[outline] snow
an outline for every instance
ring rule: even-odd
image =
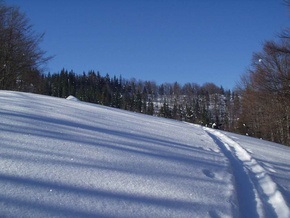
[[[79,101],[79,99],[74,96],[70,95],[65,99],[73,101]]]
[[[20,92],[0,91],[0,217],[240,217],[289,217],[290,189],[290,151],[288,147],[268,142],[187,123],[139,114],[82,102],[70,96],[69,100]]]
[[[267,172],[242,146],[228,137],[223,133],[212,130],[213,129],[203,128],[210,133],[213,138],[220,141],[221,146],[225,146],[232,156],[231,158],[235,158],[240,161],[240,165],[245,169],[255,194],[255,199],[257,203],[257,212],[261,218],[262,217],[266,216],[268,217],[276,215],[279,217],[290,217],[290,212],[286,202],[278,189],[276,184],[267,173]]]

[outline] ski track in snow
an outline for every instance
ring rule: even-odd
[[[290,218],[290,212],[286,202],[278,189],[276,184],[267,173],[267,171],[252,157],[250,152],[245,149],[239,144],[231,139],[220,131],[204,127],[204,129],[220,148],[226,157],[228,158],[232,168],[232,172],[234,176],[236,185],[237,196],[239,204],[240,212],[241,217],[269,217]],[[272,173],[276,170],[270,169]]]

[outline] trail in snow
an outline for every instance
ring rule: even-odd
[[[228,159],[232,169],[230,170],[233,175],[234,181],[237,188],[235,189],[236,191],[238,201],[239,205],[240,216],[243,217],[258,217],[257,209],[256,207],[255,194],[254,190],[253,185],[248,178],[248,176],[245,170],[238,160],[232,155],[231,151],[227,149],[223,142],[218,139],[214,134],[208,132],[209,136],[211,136],[216,143],[220,148],[221,150]]]
[[[220,132],[209,128],[204,128],[208,135],[212,137],[221,150],[229,160],[231,165],[236,184],[236,188],[241,217],[283,217],[287,218],[290,217],[290,212],[286,202],[278,189],[276,184],[267,173],[267,171],[239,144]]]

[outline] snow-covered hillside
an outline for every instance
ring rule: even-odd
[[[0,217],[240,217],[289,217],[290,191],[290,151],[288,147],[256,139],[224,132],[186,123],[138,114],[77,101],[73,98],[63,99],[18,92],[0,91]]]

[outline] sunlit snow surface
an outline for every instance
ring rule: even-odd
[[[133,113],[78,101],[74,98],[62,99],[38,95],[16,92],[0,91],[0,217],[236,217],[249,215],[253,217],[289,217],[290,196],[290,151],[288,147],[246,137],[204,128],[186,123]]]

